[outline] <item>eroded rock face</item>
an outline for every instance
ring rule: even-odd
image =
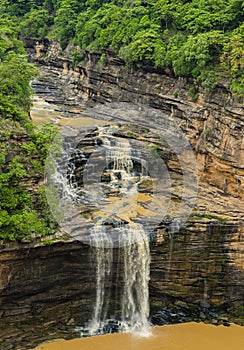
[[[74,336],[74,316],[85,315],[83,321],[89,318],[92,311],[91,300],[95,290],[94,281],[91,277],[90,255],[86,246],[82,246],[78,243],[60,243],[39,247],[28,244],[16,244],[2,245],[0,257],[1,264],[0,274],[1,280],[0,309],[1,321],[1,349],[26,349],[45,340],[69,334]]]
[[[71,60],[71,49],[61,53],[58,43],[44,42],[35,47],[35,43],[29,43],[32,59],[41,65],[42,77],[34,83],[35,92],[47,101],[55,104],[64,117],[67,109],[69,115],[92,117],[111,123],[115,121],[122,124],[118,134],[131,139],[138,145],[157,148],[167,165],[173,185],[172,192],[173,201],[177,202],[180,198],[181,168],[174,154],[166,146],[160,131],[167,130],[174,134],[176,124],[187,137],[197,159],[198,177],[198,194],[194,212],[179,231],[175,225],[174,212],[163,220],[153,232],[151,246],[150,302],[153,322],[163,323],[162,318],[172,320],[203,320],[214,323],[232,321],[243,324],[244,276],[243,201],[243,106],[234,102],[227,89],[219,86],[211,96],[199,96],[195,103],[188,96],[190,83],[181,78],[155,72],[138,70],[128,71],[121,60],[110,52],[106,56],[102,66],[99,61],[101,55],[88,53],[84,59],[77,67],[73,67]],[[95,272],[90,263],[91,251],[89,246],[73,240],[65,242],[57,242],[49,246],[22,244],[3,245],[0,257],[1,265],[1,291],[0,298],[1,336],[3,349],[24,349],[32,347],[44,340],[60,337],[70,338],[76,336],[75,327],[90,318],[95,298]],[[141,193],[150,193],[151,181],[144,181],[141,185]],[[88,136],[86,145],[79,144],[87,150],[94,146]],[[119,269],[115,259],[115,271]],[[155,137],[158,129],[160,134]],[[117,290],[120,282],[118,278]]]
[[[74,104],[82,106],[96,106],[92,110],[94,114],[100,117],[105,113],[107,119],[113,119],[134,122],[138,124],[150,126],[156,129],[158,122],[173,130],[175,125],[179,126],[189,140],[196,153],[198,163],[199,181],[207,184],[211,191],[224,196],[231,196],[237,199],[243,199],[244,195],[243,170],[244,165],[243,134],[244,122],[243,117],[244,113],[243,104],[233,100],[229,91],[223,86],[217,87],[214,92],[208,95],[199,94],[197,99],[194,103],[187,93],[192,83],[183,78],[176,78],[163,72],[160,73],[135,69],[131,70],[125,67],[124,62],[112,53],[108,51],[102,65],[99,60],[101,55],[96,53],[88,53],[84,56],[84,60],[74,67],[71,60],[73,48],[68,48],[63,53],[57,42],[43,44],[42,52],[38,51],[34,54],[34,47],[32,43],[32,59],[41,64],[43,75],[39,81],[37,91],[41,92],[46,85],[50,91],[49,97],[50,101],[61,101],[67,104]],[[143,106],[148,106],[155,110],[155,116],[143,112]],[[137,114],[142,111],[141,118],[128,112],[136,106],[139,110]],[[62,94],[57,94],[58,88],[62,90]],[[53,87],[49,87],[52,80]]]
[[[244,248],[241,230],[235,225],[223,224],[203,224],[195,219],[190,227],[176,231],[172,227],[170,222],[162,224],[155,233],[151,246],[150,301],[152,322],[159,324],[183,322],[195,320],[201,320],[218,324],[232,322],[243,324],[244,272],[243,265],[243,256]],[[36,246],[28,244],[12,244],[2,246],[0,257],[1,269],[1,288],[0,301],[1,329],[0,333],[2,349],[29,349],[49,339],[62,337],[68,339],[79,335],[74,329],[91,319],[95,298],[95,268],[93,264],[92,251],[91,247],[78,242],[67,241],[54,243],[49,246]],[[113,269],[114,273],[110,301],[110,308],[116,316],[116,309],[123,287],[121,280],[120,269],[121,260],[115,248],[114,254]]]

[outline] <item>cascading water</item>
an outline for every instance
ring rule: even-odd
[[[121,257],[120,262],[120,271],[122,282],[122,290],[119,303],[119,312],[116,312],[117,331],[132,330],[148,334],[149,299],[148,290],[150,258],[149,239],[141,223],[135,222],[132,212],[138,193],[138,186],[145,170],[144,160],[140,158],[140,152],[136,149],[133,156],[129,140],[115,137],[113,127],[100,127],[97,135],[103,147],[105,164],[102,170],[102,178],[108,179],[100,187],[99,191],[93,185],[101,176],[96,177],[97,163],[92,161],[91,157],[67,142],[63,142],[63,159],[57,163],[57,171],[53,179],[61,191],[60,196],[64,199],[72,200],[79,206],[80,202],[84,207],[89,201],[101,204],[101,198],[106,190],[105,205],[100,210],[98,214],[93,214],[93,224],[89,229],[89,235],[87,235],[86,242],[91,245],[93,253],[93,262],[96,266],[96,297],[92,319],[88,326],[90,335],[110,332],[112,328],[106,328],[107,319],[112,318],[110,304],[112,280],[114,278],[113,265],[116,250]],[[83,181],[77,180],[77,170],[83,163]],[[77,225],[74,216],[66,225],[73,226],[77,232]],[[85,176],[89,176],[88,181]],[[97,159],[102,158],[98,155]]]
[[[122,296],[121,311],[122,309],[122,320],[124,325],[135,331],[139,331],[146,334],[148,332],[149,302],[148,284],[149,280],[150,252],[148,238],[141,225],[136,225],[136,227],[123,228],[121,231],[121,237],[123,244],[124,270],[124,290]],[[124,244],[126,240],[126,244]]]
[[[149,334],[149,324],[148,320],[149,314],[149,300],[148,289],[149,275],[150,257],[149,240],[140,224],[133,227],[129,225],[122,225],[112,229],[117,235],[121,247],[118,248],[122,257],[121,266],[123,282],[122,292],[120,298],[120,313],[117,326],[117,331],[135,331],[145,335]],[[97,226],[93,228],[90,238],[93,246],[94,258],[96,266],[96,298],[92,320],[89,324],[89,331],[90,335],[104,333],[106,328],[106,320],[108,317],[108,311],[111,293],[112,267],[114,255],[113,243],[109,231],[105,226]],[[108,328],[106,332],[110,332],[113,330]]]
[[[113,257],[113,250],[111,249],[112,239],[106,232],[102,226],[95,226],[92,230],[90,237],[90,243],[94,248],[94,252],[96,267],[96,300],[93,315],[92,321],[90,322],[89,329],[90,334],[96,334],[101,327],[101,321],[106,320],[107,314],[107,308],[108,304],[107,295],[105,295],[106,285],[111,279],[111,273]]]
[[[107,306],[105,282],[106,277],[111,279],[111,265],[112,265],[114,241],[123,257],[123,289],[120,306],[121,312],[119,327],[122,330],[130,330],[144,332],[148,332],[149,301],[148,288],[149,277],[150,255],[149,242],[148,237],[144,231],[142,225],[129,222],[128,224],[118,223],[113,229],[113,235],[106,229],[105,225],[99,224],[93,229],[92,236],[92,244],[95,248],[96,260],[96,268],[97,282],[96,299],[93,318],[89,326],[91,334],[102,332],[107,314]],[[118,205],[115,214],[124,206],[124,196],[128,197],[136,195],[139,175],[133,173],[133,163],[131,155],[131,149],[128,140],[115,138],[108,134],[102,134],[106,151],[106,162],[108,166],[107,172],[109,173],[111,178],[110,185],[118,188]]]

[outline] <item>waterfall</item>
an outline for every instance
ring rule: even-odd
[[[130,178],[133,167],[133,163],[131,157],[131,149],[129,141],[126,139],[121,139],[115,138],[109,139],[105,137],[104,140],[105,145],[106,149],[106,159],[108,163],[113,163],[113,171],[118,171],[123,172],[124,176],[124,178],[129,176]]]
[[[83,141],[83,150],[76,148],[75,142],[70,143],[68,138],[63,140],[62,156],[56,159],[56,170],[51,179],[59,190],[57,199],[63,204],[66,199],[70,203],[64,207],[64,222],[63,227],[70,229],[75,238],[82,236],[83,241],[91,246],[93,267],[95,264],[96,292],[93,314],[88,325],[88,331],[90,335],[118,331],[134,331],[148,334],[149,300],[148,284],[149,280],[150,257],[149,238],[140,221],[140,210],[136,216],[134,208],[138,207],[137,199],[141,178],[145,177],[145,161],[142,157],[139,150],[133,150],[128,139],[114,136],[114,127],[100,127],[96,135],[99,139],[99,146],[94,138],[90,141],[85,138],[79,142],[79,146]],[[118,300],[112,301],[115,273],[113,266],[116,253],[119,258],[119,278],[121,290]],[[87,227],[81,226],[80,221],[79,204],[82,208],[86,207],[95,208],[91,215],[93,221],[86,220]],[[117,325],[111,326],[111,318],[116,318]],[[98,153],[91,151],[91,145],[98,148]],[[77,177],[77,169],[84,175]],[[112,304],[118,305],[114,312]],[[143,207],[139,208],[143,213]]]
[[[89,329],[90,334],[95,334],[101,327],[101,322],[107,318],[107,312],[108,300],[105,300],[105,297],[107,298],[107,295],[105,296],[106,284],[109,281],[111,281],[111,275],[113,256],[113,251],[111,248],[112,240],[110,234],[109,236],[103,226],[96,226],[92,228],[92,233],[90,236],[90,242],[94,249],[94,253],[96,268],[96,300],[92,320],[90,324]]]
[[[145,335],[149,335],[149,324],[148,320],[149,314],[149,299],[148,286],[150,271],[149,272],[150,262],[150,253],[148,236],[145,233],[141,225],[136,225],[132,227],[129,225],[122,225],[112,229],[115,231],[121,246],[119,249],[122,256],[122,281],[123,283],[120,304],[120,318],[118,321],[118,331],[134,331]],[[113,253],[113,243],[110,232],[103,226],[95,226],[92,230],[90,237],[90,241],[93,248],[94,257],[93,264],[95,261],[96,267],[96,297],[92,319],[89,325],[89,331],[90,335],[103,333],[106,323],[111,292]]]
[[[150,272],[149,270],[150,264],[150,251],[148,238],[143,229],[139,224],[134,228],[122,228],[121,233],[121,238],[123,242],[124,274],[124,288],[122,296],[121,308],[122,312],[122,321],[124,325],[130,329],[144,333],[148,332],[149,302],[148,284]],[[127,244],[124,244],[125,240]]]
[[[122,257],[122,280],[123,284],[120,305],[120,317],[118,329],[135,331],[148,334],[149,300],[148,284],[149,280],[150,257],[149,240],[147,235],[144,230],[142,225],[133,223],[128,219],[127,223],[118,222],[109,230],[101,223],[92,229],[91,243],[94,247],[96,267],[96,298],[93,317],[90,326],[90,334],[96,334],[101,332],[106,322],[108,303],[106,299],[110,294],[107,287],[107,296],[106,293],[106,281],[111,280],[112,276],[113,248],[119,249]],[[111,176],[110,186],[119,188],[119,190],[117,214],[124,204],[123,197],[135,196],[137,192],[138,176],[134,174],[130,143],[127,139],[120,139],[113,137],[106,129],[106,133],[102,135],[104,144],[106,149],[106,157],[107,171]]]

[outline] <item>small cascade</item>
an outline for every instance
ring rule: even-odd
[[[76,153],[77,157],[81,158],[82,156],[81,154],[77,154],[80,150],[75,149],[75,145],[71,142],[63,141],[62,146],[61,154],[55,160],[56,167],[56,171],[52,175],[52,180],[55,187],[59,190],[60,196],[63,199],[72,200],[76,200],[76,188],[73,170],[75,166],[75,162],[71,162],[72,157],[72,153]]]
[[[207,278],[204,278],[203,296],[202,305],[203,307],[207,307],[205,306],[208,305],[209,291],[208,281]]]
[[[172,222],[171,222],[168,228],[169,242],[169,256],[167,268],[168,272],[167,274],[169,279],[170,279],[171,269],[172,259],[173,255],[174,241],[174,235],[179,231],[180,227],[180,223],[178,221],[174,221]]]
[[[104,140],[105,145],[106,149],[106,159],[108,164],[113,164],[113,170],[114,172],[119,171],[123,173],[124,177],[124,178],[129,177],[131,177],[132,174],[133,164],[131,156],[131,149],[129,141],[126,139],[110,138],[110,139],[105,137]]]

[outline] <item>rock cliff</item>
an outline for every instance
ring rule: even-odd
[[[192,85],[191,79],[177,78],[162,72],[140,70],[125,67],[124,62],[111,52],[102,55],[97,53],[85,53],[83,61],[74,67],[72,63],[72,48],[68,48],[63,53],[57,42],[46,42],[36,48],[34,43],[28,45],[30,54],[33,60],[41,65],[42,77],[39,81],[39,93],[49,91],[48,101],[78,106],[89,113],[98,118],[137,124],[162,131],[162,128],[173,128],[177,125],[183,131],[195,153],[197,161],[199,188],[198,200],[201,211],[218,213],[232,219],[243,220],[243,207],[241,202],[244,196],[243,176],[244,172],[244,143],[243,135],[244,121],[243,117],[244,111],[243,104],[235,101],[225,86],[219,86],[212,92],[207,94],[199,93],[193,102],[189,94],[189,90]],[[87,106],[94,106],[89,112]],[[146,105],[149,109],[143,110]],[[213,209],[212,202],[216,203]]]
[[[172,202],[177,203],[181,197],[182,185],[182,170],[175,154],[166,142],[169,134],[174,134],[176,127],[186,136],[196,159],[198,186],[196,202],[187,222],[179,229],[172,224],[178,216],[174,208],[154,230],[151,245],[150,301],[152,322],[157,323],[177,322],[191,320],[201,320],[218,324],[233,321],[243,324],[244,277],[243,190],[244,161],[243,146],[243,105],[234,100],[225,86],[219,86],[210,95],[199,93],[194,101],[189,96],[190,80],[174,77],[170,73],[126,68],[123,61],[108,51],[105,56],[97,53],[86,53],[82,61],[75,68],[71,61],[72,47],[62,52],[57,42],[34,43],[29,41],[25,43],[31,60],[40,65],[41,77],[32,84],[37,95],[55,106],[62,115],[56,122],[61,125],[68,110],[67,116],[91,117],[120,125],[119,136],[131,139],[137,146],[144,145],[148,150],[154,149],[165,162],[172,181]],[[3,349],[25,349],[47,339],[76,336],[75,328],[90,317],[95,298],[93,273],[90,262],[91,248],[71,238],[64,242],[57,241],[50,245],[18,243],[1,245],[1,291],[0,298],[1,336]],[[182,150],[183,158],[187,156],[186,150]]]

